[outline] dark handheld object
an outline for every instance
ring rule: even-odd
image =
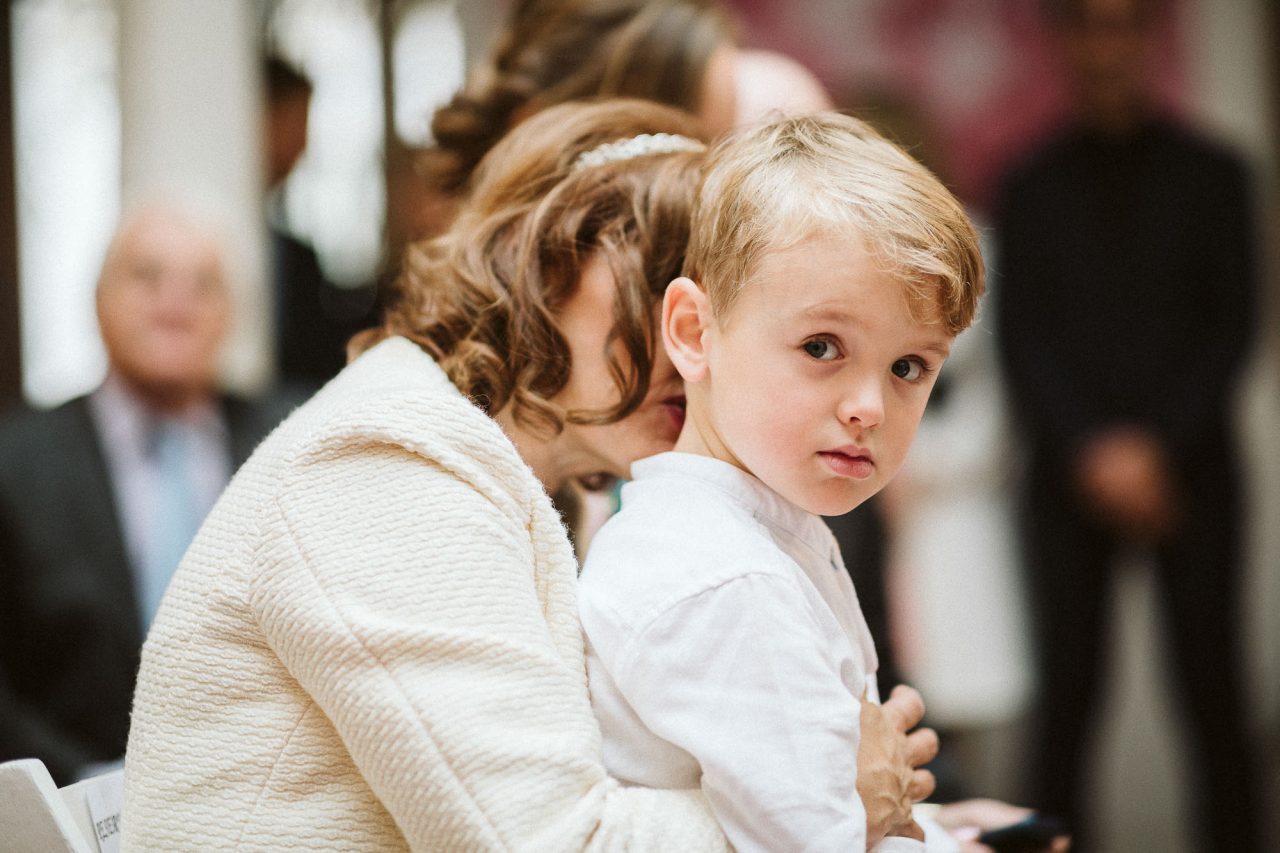
[[[1065,822],[1055,817],[1038,813],[1034,813],[1021,821],[1007,826],[985,831],[978,837],[977,841],[990,847],[998,853],[1038,853],[1047,849],[1056,838],[1069,834]]]

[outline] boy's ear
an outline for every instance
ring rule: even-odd
[[[707,358],[704,334],[710,326],[712,319],[710,302],[704,291],[693,281],[686,277],[680,277],[670,282],[664,296],[662,315],[662,334],[667,353],[676,368],[686,382],[698,382],[707,375]]]

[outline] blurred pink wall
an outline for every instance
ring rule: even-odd
[[[1020,152],[1064,118],[1068,103],[1066,88],[1054,56],[1051,37],[1041,20],[1038,0],[729,0],[741,22],[744,44],[777,50],[803,61],[823,80],[842,107],[857,108],[868,101],[893,100],[913,108],[934,136],[929,145],[941,159],[937,165],[959,195],[979,211],[987,209],[998,176]],[[1176,111],[1183,111],[1188,97],[1184,0],[1171,0],[1157,63],[1158,86],[1165,101]]]

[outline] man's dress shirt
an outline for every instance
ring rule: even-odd
[[[164,516],[159,505],[166,497],[159,458],[153,447],[161,419],[117,377],[111,376],[89,398],[89,406],[110,473],[120,523],[138,590],[163,589],[177,564],[159,565],[148,557],[160,547],[167,531],[160,529]],[[179,434],[185,454],[185,471],[195,526],[210,511],[232,474],[228,428],[214,399],[195,405],[179,416],[166,418],[166,426]],[[139,601],[142,620],[149,625],[156,602]]]

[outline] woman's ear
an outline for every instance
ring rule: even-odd
[[[707,375],[707,359],[705,335],[712,323],[711,305],[705,293],[693,280],[681,276],[670,283],[664,295],[662,317],[662,332],[664,345],[673,364],[686,382],[698,382]]]

